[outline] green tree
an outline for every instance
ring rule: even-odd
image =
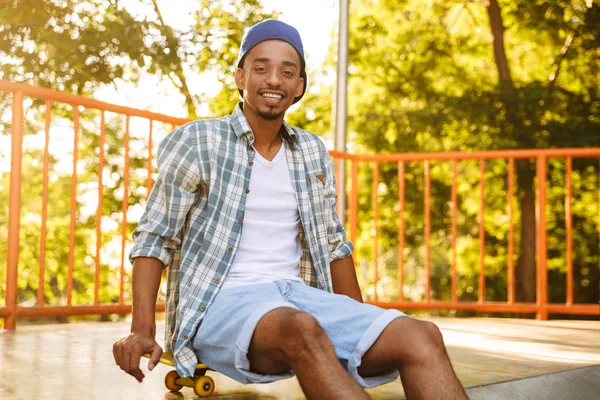
[[[599,61],[597,56],[598,40],[595,31],[600,22],[600,8],[589,1],[531,1],[446,2],[430,0],[425,8],[420,0],[384,1],[360,0],[352,3],[350,27],[349,132],[355,132],[355,148],[372,153],[416,151],[448,151],[600,145],[598,86]],[[530,160],[518,164],[519,233],[518,300],[531,301],[535,295],[535,253],[534,170]],[[407,238],[410,248],[422,248],[422,223],[410,217],[413,210],[422,219],[422,172],[417,167],[407,175],[413,185],[407,193]],[[448,174],[432,171],[432,190],[441,197],[433,200],[432,241],[448,239],[443,221],[447,219]],[[469,206],[477,197],[478,174],[462,170],[460,178],[470,183],[468,191],[458,191],[462,217],[461,237],[479,234],[468,227],[476,226],[477,207]],[[387,202],[391,210],[397,197],[396,168],[381,171],[381,179],[389,188],[379,201]],[[380,217],[384,235],[382,246],[394,247],[398,223],[391,213]],[[495,266],[500,242],[486,242],[486,265]],[[495,191],[492,185],[486,189],[487,202],[498,196],[504,188],[501,183]],[[360,196],[365,210],[370,210],[372,196],[366,188]],[[486,212],[486,237],[494,237],[494,223]],[[362,232],[370,232],[369,211],[361,217]],[[465,248],[465,254],[477,254],[477,241]],[[460,261],[476,269],[477,259],[465,258]],[[447,264],[448,255],[440,254],[435,263]],[[578,167],[577,174],[591,166],[589,160]],[[358,187],[368,188],[372,173],[366,170],[366,184]],[[505,182],[505,166],[495,168]],[[588,236],[585,241],[595,249],[593,236]],[[494,178],[486,168],[486,180]],[[364,256],[370,254],[367,246]]]
[[[595,30],[600,22],[600,11],[598,6],[593,7],[591,1],[551,2],[515,2],[519,12],[506,13],[511,25],[520,31],[530,40],[540,36],[544,38],[538,52],[554,55],[552,64],[546,67],[547,78],[542,71],[531,70],[540,75],[526,80],[519,89],[515,84],[506,53],[504,41],[504,21],[498,0],[490,0],[487,8],[493,40],[494,58],[497,66],[500,96],[507,115],[505,126],[518,147],[550,147],[600,145],[600,136],[594,115],[599,114],[597,80],[590,81],[591,77],[598,74],[600,66],[596,53],[599,43]],[[518,266],[518,295],[524,301],[535,301],[535,251],[536,247],[534,177],[534,171],[529,163],[519,165],[519,185],[523,192],[521,199],[521,248]],[[570,64],[574,66],[561,74],[561,68]],[[529,16],[533,16],[531,25],[524,23],[523,18],[529,23]],[[545,117],[546,113],[555,114],[550,118]],[[579,131],[577,135],[573,135],[573,130]]]
[[[199,105],[208,100],[205,92],[193,93],[186,75],[213,72],[226,88],[217,97],[212,113],[220,113],[225,109],[228,114],[238,98],[233,79],[234,64],[245,28],[267,18],[276,17],[277,13],[265,13],[259,1],[224,0],[220,1],[198,0],[194,8],[192,26],[174,27],[166,24],[157,0],[140,0],[138,5],[143,15],[134,15],[117,0],[74,0],[59,2],[48,0],[17,0],[6,8],[10,11],[0,13],[0,55],[9,61],[0,65],[0,78],[49,88],[90,97],[100,85],[109,84],[120,78],[135,83],[142,73],[156,74],[171,81],[184,97],[188,118],[197,118]]]

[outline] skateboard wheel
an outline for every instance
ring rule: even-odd
[[[214,382],[212,378],[208,376],[202,376],[195,379],[193,389],[195,394],[201,397],[208,397],[213,393],[214,389]]]
[[[175,371],[170,371],[165,377],[165,385],[168,390],[175,392],[179,391],[183,386],[176,383],[176,380],[180,378],[179,374]]]

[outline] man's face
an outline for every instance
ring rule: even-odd
[[[283,117],[286,111],[294,102],[294,98],[302,94],[304,80],[301,76],[301,60],[294,47],[285,41],[277,40],[268,40],[258,44],[247,53],[242,68],[236,69],[236,83],[239,89],[244,90],[244,111],[254,113],[265,120],[275,120]]]

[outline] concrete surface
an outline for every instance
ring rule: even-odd
[[[596,389],[600,400],[599,378],[600,356],[600,321],[540,321],[520,319],[478,319],[428,318],[441,328],[451,358],[458,376],[465,387],[476,387],[468,391],[472,399],[569,399],[565,393],[553,388],[563,386],[568,395],[575,395],[578,388],[582,390],[582,400]],[[55,325],[19,326],[16,331],[0,331],[0,400],[29,399],[59,400],[84,399],[196,399],[191,389],[185,387],[180,394],[168,392],[163,385],[164,376],[170,369],[162,364],[148,374],[141,385],[123,372],[115,365],[112,354],[112,343],[129,332],[129,323],[79,323]],[[242,385],[218,373],[208,372],[216,381],[216,391],[211,398],[228,399],[304,399],[296,378],[265,385]],[[368,391],[372,399],[403,399],[402,384],[398,381]],[[527,379],[504,384],[482,387],[478,386],[570,370],[567,374],[550,375],[534,380]],[[159,324],[157,338],[162,339],[164,326]],[[580,368],[594,365],[598,366],[590,369]],[[571,386],[564,386],[564,382],[573,382]],[[147,362],[144,358],[142,362],[144,370]]]
[[[600,400],[600,365],[567,371],[547,374],[539,376],[483,386],[468,389],[468,394],[471,400],[532,400],[536,399],[563,400]]]

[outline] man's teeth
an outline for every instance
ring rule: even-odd
[[[263,95],[262,96],[266,98],[277,99],[282,99],[283,97],[282,95],[270,93],[263,93]]]

